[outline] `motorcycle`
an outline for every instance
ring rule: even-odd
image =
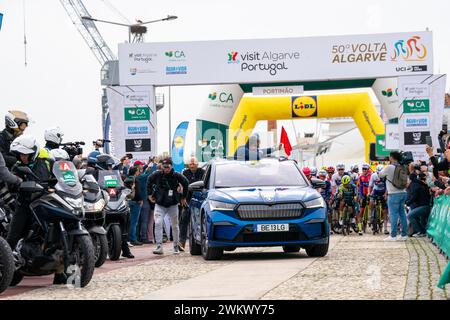
[[[105,207],[105,224],[107,233],[108,247],[108,255],[110,260],[119,260],[122,248],[122,241],[127,241],[127,233],[129,226],[129,220],[130,210],[127,199],[131,193],[131,190],[125,187],[119,171],[114,171],[100,170],[98,173],[98,182],[101,189],[107,191],[109,196],[109,200]]]
[[[0,238],[0,294],[7,289],[11,282],[14,274],[15,267],[13,254],[8,243],[6,241],[1,235]],[[4,222],[6,218],[6,211],[0,206],[0,225]]]
[[[85,287],[90,281],[93,275],[95,262],[93,245],[88,232],[81,224],[84,214],[82,186],[78,179],[78,173],[73,163],[66,161],[56,161],[52,167],[52,171],[56,179],[46,182],[40,181],[28,167],[17,167],[18,171],[25,175],[25,180],[19,187],[19,194],[26,195],[30,202],[29,206],[32,215],[27,227],[26,236],[19,241],[13,252],[16,269],[10,286],[15,286],[26,276],[39,276],[65,272],[68,277],[67,283],[80,287]],[[38,181],[27,181],[29,177],[34,177]]]
[[[78,171],[80,181],[83,187],[85,216],[82,223],[89,233],[93,242],[95,259],[95,267],[99,267],[103,265],[106,260],[108,252],[108,247],[107,234],[105,228],[103,227],[105,223],[105,213],[104,209],[109,200],[109,196],[107,192],[103,190],[101,190],[96,180],[91,174],[86,174],[85,168]]]

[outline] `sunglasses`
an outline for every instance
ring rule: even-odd
[[[338,169],[338,171],[344,171],[344,169]]]
[[[172,168],[171,167],[171,165],[163,165],[162,167],[166,169]]]

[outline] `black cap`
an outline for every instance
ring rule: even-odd
[[[169,157],[164,159],[163,159],[161,163],[162,163],[163,167],[165,165],[173,165],[172,159]]]

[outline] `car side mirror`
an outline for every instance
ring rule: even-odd
[[[20,192],[28,193],[32,193],[39,192],[43,191],[44,189],[42,186],[38,184],[34,181],[25,181],[20,184],[19,189]]]
[[[312,178],[311,181],[313,188],[317,189],[324,188],[326,185],[325,181],[324,181],[320,179]]]
[[[192,192],[201,191],[205,188],[204,181],[198,181],[189,185],[188,190]]]

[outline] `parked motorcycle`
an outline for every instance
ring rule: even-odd
[[[103,265],[106,260],[108,253],[108,247],[107,234],[105,228],[103,227],[105,223],[105,213],[104,209],[109,200],[109,196],[107,192],[103,190],[101,190],[97,182],[93,176],[89,174],[86,174],[86,170],[78,170],[80,181],[83,187],[84,202],[85,216],[82,222],[85,227],[88,231],[91,237],[94,248],[95,262],[95,267],[99,267]]]
[[[55,181],[44,182],[26,181],[21,183],[18,193],[25,194],[31,201],[29,207],[32,213],[25,237],[20,239],[13,252],[16,266],[16,270],[11,285],[16,285],[26,276],[39,276],[65,272],[68,277],[67,283],[80,287],[85,287],[90,281],[93,275],[95,262],[93,245],[88,232],[81,224],[84,214],[84,206],[82,186],[78,179],[78,173],[73,163],[66,161],[56,161],[51,169],[55,177]],[[20,167],[16,169],[28,178],[32,176],[39,181],[29,167]]]
[[[130,210],[127,199],[131,192],[131,190],[125,187],[119,171],[100,170],[98,173],[98,182],[101,189],[107,191],[109,196],[109,200],[105,207],[105,226],[107,232],[108,248],[108,255],[111,260],[119,260],[122,248],[122,241],[127,241],[127,233]]]

